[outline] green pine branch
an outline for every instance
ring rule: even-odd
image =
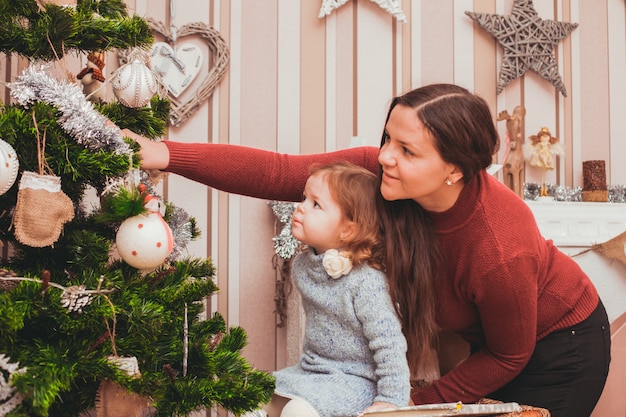
[[[139,168],[138,145],[126,138],[133,156],[104,149],[88,149],[58,125],[59,110],[49,103],[38,102],[23,106],[0,103],[0,137],[15,149],[19,162],[19,173],[29,171],[60,176],[62,190],[74,203],[74,220],[63,225],[63,231],[54,245],[38,248],[21,244],[14,235],[13,220],[18,194],[18,180],[0,199],[0,241],[11,248],[10,257],[0,261],[0,268],[12,272],[17,281],[0,281],[0,353],[27,369],[26,373],[13,376],[12,384],[24,397],[24,402],[10,413],[9,417],[76,417],[93,408],[100,383],[105,380],[113,381],[128,390],[152,398],[158,416],[182,415],[216,405],[239,415],[269,401],[274,389],[272,374],[253,368],[241,353],[247,342],[245,330],[238,327],[229,328],[219,313],[201,321],[205,300],[219,290],[214,282],[215,268],[210,259],[178,259],[146,274],[112,257],[117,229],[124,219],[141,211],[146,191],[120,189],[110,193],[110,182],[124,179],[132,168]],[[76,9],[47,4],[42,10],[35,0],[0,0],[0,52],[17,54],[29,59],[58,60],[67,54],[148,46],[152,41],[152,33],[147,23],[137,16],[129,17],[123,0],[79,0]],[[94,108],[122,128],[127,128],[154,139],[165,136],[171,103],[155,96],[147,108],[130,109],[117,102],[95,104]],[[66,307],[67,289],[80,287],[93,291],[100,288],[79,311]],[[114,355],[137,358],[141,376],[128,376],[106,358]],[[99,206],[95,209],[84,204],[87,190],[95,191]],[[171,202],[165,202],[165,221],[173,217],[176,208]],[[194,218],[189,218],[192,239],[200,235]],[[45,203],[39,208],[43,217],[47,215]]]
[[[125,4],[121,0],[103,1],[79,0],[76,9],[49,4],[42,11],[35,0],[0,0],[0,16],[3,16],[3,25],[0,25],[0,51],[9,54],[14,53],[27,58],[49,61],[61,59],[68,52],[83,53],[149,46],[154,40],[151,29],[145,20],[137,16],[128,17]]]

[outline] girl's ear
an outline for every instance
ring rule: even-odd
[[[348,241],[356,231],[356,223],[352,221],[345,221],[342,226],[340,230],[339,237],[342,242]]]

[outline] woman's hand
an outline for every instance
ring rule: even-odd
[[[391,408],[396,408],[395,404],[384,402],[374,402],[373,404],[368,407],[359,414],[361,416],[366,413],[370,412],[383,410]]]
[[[122,129],[121,133],[124,137],[128,137],[137,142],[141,148],[139,153],[141,157],[141,168],[146,170],[150,169],[165,170],[169,164],[169,152],[165,144],[161,142],[156,142],[137,134],[129,129]]]

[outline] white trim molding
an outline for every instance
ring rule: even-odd
[[[617,236],[626,230],[626,204],[618,203],[578,202],[542,201],[526,201],[533,212],[539,228],[544,238],[552,240],[557,247],[588,247],[605,242]]]

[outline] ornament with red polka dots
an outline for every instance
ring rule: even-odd
[[[152,196],[147,196],[145,206],[148,212],[128,218],[120,225],[116,237],[116,242],[118,253],[124,262],[140,270],[153,270],[162,265],[173,250],[173,235],[169,226],[164,220],[158,210],[158,200]]]

